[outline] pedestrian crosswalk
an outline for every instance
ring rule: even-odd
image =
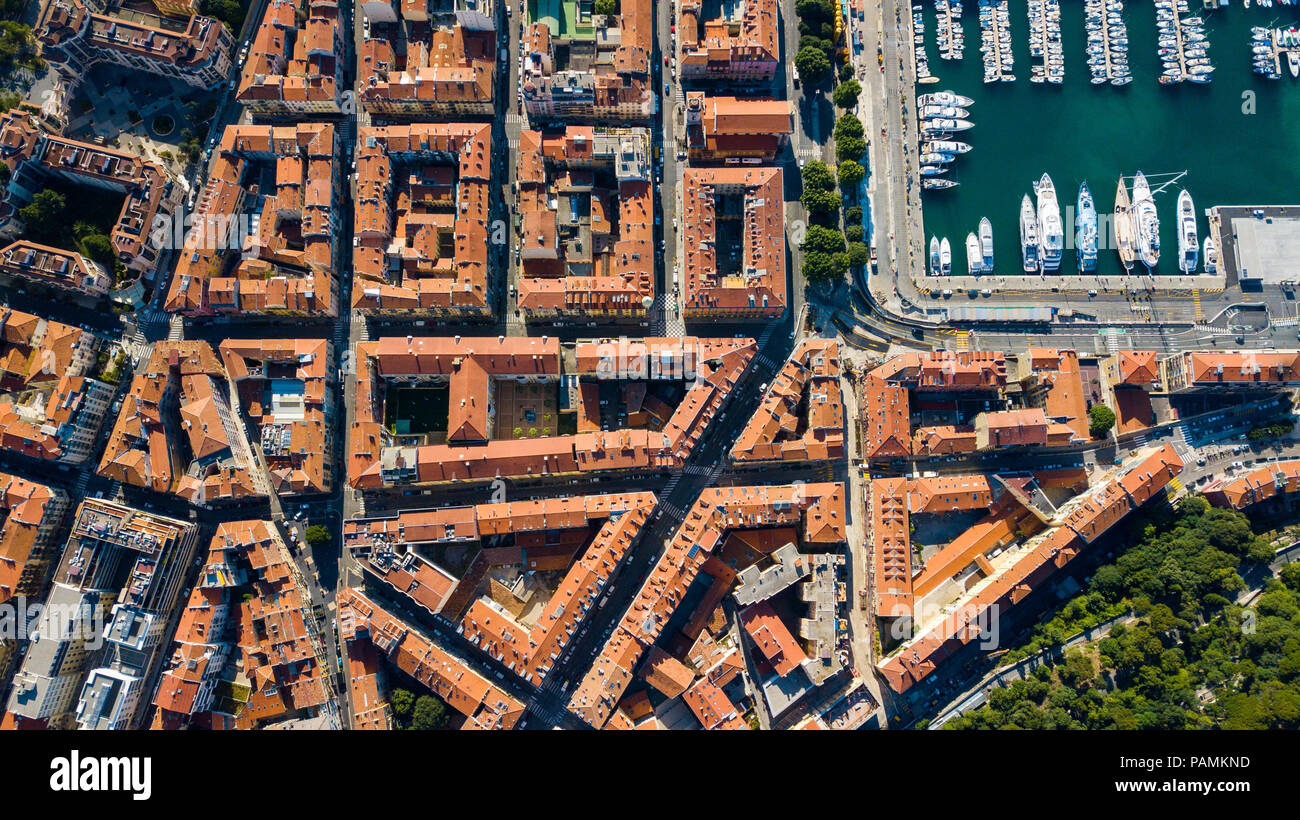
[[[170,317],[170,325],[168,335],[168,341],[179,341],[184,339],[184,322],[182,317],[178,315],[174,315]]]
[[[1119,352],[1120,348],[1119,336],[1115,334],[1105,334],[1105,342],[1108,353],[1115,354]]]
[[[658,507],[659,514],[665,514],[674,520],[684,520],[687,512],[679,506],[661,498]]]
[[[970,348],[970,342],[969,340],[970,332],[966,330],[956,330],[954,336],[954,343],[958,351],[968,351]]]
[[[1201,301],[1201,291],[1198,289],[1193,289],[1192,294],[1195,313],[1195,320],[1198,324],[1203,321],[1203,313]]]

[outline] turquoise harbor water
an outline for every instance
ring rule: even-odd
[[[1149,178],[1161,221],[1162,248],[1158,274],[1177,274],[1176,201],[1180,187],[1186,187],[1194,200],[1202,241],[1208,229],[1204,209],[1219,204],[1290,204],[1300,201],[1300,80],[1292,80],[1283,63],[1283,79],[1269,80],[1251,73],[1250,26],[1300,26],[1300,7],[1243,8],[1239,0],[1232,7],[1207,11],[1191,0],[1189,16],[1202,16],[1215,71],[1210,84],[1161,85],[1154,7],[1150,1],[1126,2],[1123,17],[1129,33],[1129,65],[1133,80],[1128,86],[1090,85],[1082,0],[1061,0],[1061,25],[1066,74],[1062,86],[1031,83],[1026,0],[1010,0],[1010,19],[1017,81],[984,85],[978,10],[974,0],[964,2],[965,57],[959,61],[941,61],[935,42],[936,23],[932,0],[924,0],[924,10],[930,70],[941,82],[918,86],[919,93],[949,89],[975,100],[969,111],[975,127],[954,137],[971,144],[973,150],[957,158],[949,177],[961,182],[957,188],[922,192],[926,246],[931,235],[948,236],[953,249],[953,273],[966,274],[964,239],[985,215],[991,220],[995,241],[995,274],[1021,274],[1018,215],[1021,198],[1045,170],[1054,181],[1067,230],[1061,274],[1077,272],[1070,219],[1081,181],[1087,181],[1100,215],[1112,212],[1118,177],[1143,171]],[[1116,275],[1124,273],[1113,248],[1099,251],[1097,274]],[[1186,171],[1186,175],[1162,191],[1155,190],[1173,174]],[[1243,113],[1246,92],[1253,92],[1254,114]]]

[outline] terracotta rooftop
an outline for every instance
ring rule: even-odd
[[[730,454],[731,460],[740,462],[785,461],[818,461],[843,457],[844,450],[844,408],[841,393],[838,343],[833,340],[810,339],[800,343],[772,381],[760,405],[737,437]]]
[[[976,560],[985,576],[967,588],[960,598],[938,612],[920,613],[916,636],[879,664],[879,669],[894,690],[901,693],[933,672],[937,665],[963,645],[991,627],[987,619],[999,617],[992,606],[1013,606],[1085,547],[1166,486],[1184,466],[1170,444],[1149,452],[1137,465],[1112,475],[1108,480],[1063,505],[1059,519],[1046,531],[1004,551],[997,558],[997,567],[981,554]]]
[[[713,319],[723,318],[774,319],[783,315],[787,304],[785,259],[786,255],[783,179],[780,167],[729,167],[725,168],[684,168],[682,190],[682,265],[683,314],[686,318]],[[738,221],[739,256],[719,238],[719,222]],[[735,258],[732,271],[721,276],[719,240]],[[719,211],[723,196],[740,198],[741,214]]]
[[[219,358],[205,341],[162,341],[155,344],[150,360],[137,369],[123,401],[97,472],[103,476],[131,485],[180,496],[195,504],[236,500],[268,493],[258,476],[243,428],[229,411],[228,375]],[[167,418],[165,395],[175,395],[179,404],[179,418]],[[180,463],[182,449],[179,437],[185,435],[194,459],[188,466]]]
[[[1300,489],[1300,460],[1288,460],[1268,464],[1233,478],[1220,478],[1206,487],[1203,492],[1212,503],[1239,509]]]
[[[395,378],[409,384],[426,380],[446,382],[454,395],[471,358],[489,374],[490,382],[523,378],[540,384],[559,385],[563,377],[559,340],[542,337],[391,337],[360,343],[357,348],[356,419],[349,433],[349,483],[363,490],[401,484],[427,484],[466,480],[488,480],[503,476],[545,476],[678,465],[686,458],[752,359],[757,346],[749,339],[650,338],[645,340],[578,343],[573,349],[574,371],[570,374],[584,378],[635,379],[668,361],[675,365],[657,377],[688,380],[685,395],[659,430],[641,428],[558,436],[403,446],[383,424],[382,386]],[[476,430],[486,430],[491,397],[472,397],[467,390],[455,409]]]
[[[167,311],[195,316],[232,315],[334,316],[338,311],[334,265],[337,214],[334,207],[336,131],[331,123],[303,123],[283,126],[234,124],[225,129],[193,217],[195,228],[187,233],[165,303]],[[249,191],[266,162],[274,169],[275,187],[267,191]],[[248,233],[236,244],[230,232],[246,229]],[[258,195],[262,196],[261,211],[250,211]]]
[[[348,645],[360,641],[368,641],[402,671],[421,683],[467,719],[462,728],[507,730],[514,727],[524,713],[524,706],[426,635],[379,606],[355,588],[345,588],[337,595],[339,638]]]
[[[519,138],[516,205],[523,223],[517,304],[527,317],[580,316],[638,316],[646,314],[646,301],[654,299],[653,244],[654,197],[651,184],[649,136],[645,129],[598,129],[588,126],[571,126],[560,132],[523,131]],[[593,171],[601,171],[599,185]]]
[[[489,123],[445,122],[362,128],[358,134],[353,262],[356,278],[351,305],[364,313],[422,316],[488,317],[492,314],[488,291],[488,222],[492,179]]]
[[[629,684],[641,657],[653,646],[712,552],[732,530],[802,525],[804,543],[829,544],[841,543],[846,538],[843,483],[710,488],[702,492],[605,644],[602,651],[571,696],[568,709],[598,729],[605,724]]]

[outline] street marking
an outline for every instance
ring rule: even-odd
[[[1194,302],[1195,318],[1196,322],[1199,323],[1203,321],[1203,314],[1199,289],[1193,289],[1192,296]]]

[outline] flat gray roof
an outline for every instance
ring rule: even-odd
[[[1271,284],[1286,281],[1300,281],[1300,217],[1280,217],[1269,214],[1269,209],[1264,209],[1264,217],[1234,215],[1230,220],[1233,259],[1240,280],[1260,281]]]

